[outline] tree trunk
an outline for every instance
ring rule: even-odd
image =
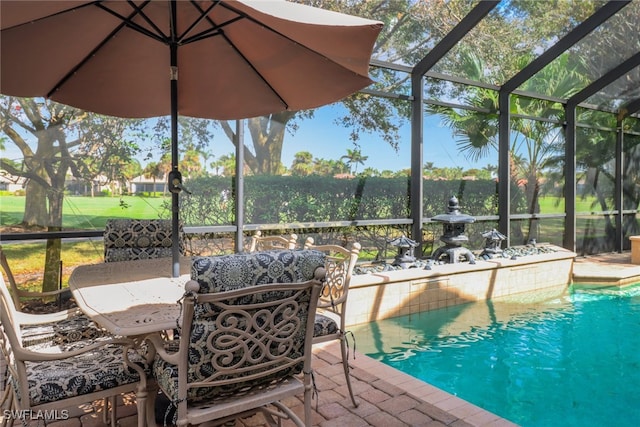
[[[538,179],[533,173],[528,179],[526,191],[526,196],[529,209],[528,213],[532,215],[540,213],[539,195],[540,191],[540,184]],[[533,239],[538,239],[540,232],[540,220],[536,218],[530,218],[527,241],[523,243],[528,243]]]
[[[61,239],[57,238],[47,239],[43,287],[44,292],[55,290],[59,288],[61,280]],[[62,230],[62,217],[64,193],[61,191],[53,191],[49,196],[49,224],[48,231],[53,232]]]
[[[42,288],[43,292],[53,291],[59,288],[61,280],[61,239],[57,238],[52,238],[47,240],[46,249],[45,269],[43,279],[43,284]],[[52,232],[56,230],[48,230]]]
[[[26,185],[25,192],[25,208],[23,216],[23,224],[26,228],[47,227],[48,225],[47,220],[48,216],[46,200],[47,200],[46,193],[48,192],[41,185],[33,180],[29,180]]]
[[[248,119],[247,124],[252,141],[253,148],[255,152],[255,156],[245,146],[245,163],[251,169],[254,174],[261,174],[272,175],[280,173],[282,150],[286,127],[288,122],[296,115],[296,112],[289,111],[285,111],[267,116]],[[232,129],[226,121],[222,123],[225,133],[233,143],[235,143]]]

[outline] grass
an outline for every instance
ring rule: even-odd
[[[41,241],[34,243],[5,243],[2,248],[6,255],[17,283],[22,289],[34,291],[42,291],[43,268],[45,260],[45,253],[46,241]],[[63,241],[61,257],[63,261],[63,286],[67,286],[69,277],[74,267],[78,265],[100,263],[104,261],[102,240],[84,240],[82,241]]]
[[[170,197],[141,197],[137,196],[103,197],[66,196],[64,200],[63,217],[63,226],[66,230],[77,229],[88,229],[95,230],[103,229],[108,218],[169,218],[169,212],[166,208],[170,202]],[[25,196],[0,196],[0,227],[13,226],[20,223],[23,217],[25,200]],[[540,198],[541,213],[562,213],[564,209],[564,202],[562,198],[548,196]],[[590,212],[594,209],[593,204],[594,198],[583,199],[576,199],[577,207],[577,212]]]
[[[163,206],[165,200],[170,201],[170,196],[153,198],[133,196],[113,197],[99,197],[65,196],[63,211],[63,226],[66,230],[81,229],[99,230],[104,229],[107,219],[112,218],[149,218],[168,217],[168,213]],[[46,241],[30,242],[3,243],[2,247],[8,259],[17,282],[22,288],[37,291],[41,290]],[[66,286],[72,270],[76,265],[104,262],[102,239],[83,240],[63,240],[61,258],[63,262],[63,286]],[[25,203],[25,196],[0,196],[0,226],[5,227],[15,226],[22,221]]]
[[[548,196],[539,198],[541,213],[563,213],[565,207],[563,198],[551,196]],[[599,211],[601,206],[593,204],[596,202],[595,197],[589,197],[585,198],[579,197],[576,200],[576,212],[586,212]]]
[[[137,196],[105,197],[65,196],[63,211],[63,226],[66,230],[75,229],[103,229],[108,218],[150,218],[169,217],[169,213],[164,207],[165,201],[170,204],[170,197],[141,197]],[[25,204],[25,196],[0,196],[0,227],[13,226],[22,222]]]

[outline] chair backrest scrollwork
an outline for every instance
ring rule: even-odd
[[[178,378],[179,402],[185,398],[190,403],[230,397],[236,398],[259,389],[268,388],[302,372],[306,365],[306,373],[310,370],[310,353],[316,304],[321,285],[317,280],[297,283],[259,285],[234,291],[201,294],[185,297],[183,308],[184,312],[180,344],[181,360],[188,363],[186,376],[179,366]],[[157,366],[153,369],[157,372],[162,368]]]
[[[298,236],[294,233],[293,233],[288,236],[281,235],[277,236],[263,236],[261,231],[257,230],[251,238],[248,252],[254,252],[272,250],[291,250],[296,248]]]
[[[351,244],[350,248],[346,248],[338,245],[315,245],[312,238],[307,238],[304,247],[307,250],[314,250],[324,253],[326,257],[324,282],[324,286],[320,297],[319,308],[330,309],[343,317],[351,278],[362,246],[356,242]]]

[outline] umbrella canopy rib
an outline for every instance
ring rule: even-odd
[[[201,40],[219,34],[221,26],[218,25],[210,19],[209,14],[213,8],[220,4],[216,2],[210,5],[205,11],[196,4],[193,5],[201,12],[200,17],[191,24],[178,39],[182,41],[181,44],[185,44]],[[186,35],[189,34],[202,20],[206,20],[212,27],[211,29],[203,31],[199,34],[188,39],[185,39]],[[227,21],[224,25],[232,23],[241,18],[239,17]]]
[[[130,15],[125,17],[116,11],[109,8],[102,3],[96,3],[96,6],[115,17],[123,22],[124,26],[128,27],[162,43],[168,44],[170,36],[163,33],[163,32],[144,12],[143,10],[144,4],[141,8],[133,3],[129,3],[134,10]],[[134,22],[133,17],[140,16],[146,22],[156,31],[155,33]],[[151,3],[148,0],[145,5]]]
[[[45,96],[46,98],[50,98],[78,71],[114,36],[125,26],[124,22],[117,27],[106,37],[91,51],[83,58],[79,61],[77,65],[70,69],[70,70],[58,83],[54,84],[52,88]]]

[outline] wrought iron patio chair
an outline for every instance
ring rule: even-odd
[[[248,252],[253,252],[280,249],[294,249],[296,248],[298,236],[294,233],[288,236],[263,236],[261,231],[257,230],[251,238]]]
[[[109,334],[97,325],[77,308],[73,308],[51,313],[36,314],[20,312],[15,305],[10,292],[5,283],[4,279],[0,276],[0,295],[7,300],[7,305],[12,311],[12,318],[21,331],[22,346],[27,347],[46,347],[52,345],[61,345],[79,341],[93,340]]]
[[[90,341],[104,337],[109,334],[85,315],[76,307],[58,311],[34,314],[20,311],[17,306],[21,301],[15,297],[17,288],[14,280],[11,292],[7,287],[4,278],[0,276],[0,294],[6,299],[9,309],[13,312],[12,316],[21,331],[22,345],[26,348],[42,348],[73,344]],[[109,399],[105,398],[104,423],[108,422],[109,415],[107,410],[110,406],[112,420],[116,417],[115,395]],[[10,281],[14,279],[4,254],[0,254],[3,269]],[[0,363],[5,369],[0,369],[0,386],[6,383],[7,377],[2,375],[7,373],[5,361],[0,354]],[[7,402],[9,389],[5,388],[4,393],[0,393],[0,403]],[[48,293],[27,292],[26,297],[35,298]],[[49,296],[57,294],[53,291]]]
[[[313,238],[309,237],[305,240],[304,249],[312,249],[323,252],[327,255],[325,262],[325,275],[315,320],[313,343],[316,344],[339,339],[344,373],[349,394],[354,406],[358,406],[353,391],[350,376],[348,360],[349,350],[347,339],[347,335],[352,334],[346,330],[346,313],[349,287],[353,271],[359,256],[361,245],[355,241],[349,249],[336,245],[315,245]],[[355,350],[355,337],[354,339],[354,352]]]
[[[194,424],[218,425],[234,419],[248,417],[260,412],[271,425],[280,425],[276,420],[288,419],[298,426],[311,426],[311,403],[312,391],[311,364],[312,326],[321,285],[319,281],[312,280],[307,282],[266,284],[246,287],[225,292],[199,293],[200,285],[194,281],[187,282],[184,300],[180,337],[179,341],[164,341],[159,334],[147,337],[156,353],[152,371],[159,387],[177,409],[173,422],[179,426]],[[282,403],[282,399],[304,394],[304,421]]]
[[[134,345],[130,339],[103,337],[99,339],[76,340],[54,339],[49,343],[40,342],[36,345],[26,346],[21,321],[23,313],[16,311],[11,298],[2,282],[0,296],[0,365],[1,383],[0,402],[3,407],[14,411],[4,412],[3,425],[9,422],[12,413],[17,417],[24,417],[44,411],[55,416],[65,416],[62,411],[73,405],[101,400],[111,403],[111,426],[116,427],[116,416],[113,396],[129,392],[145,390],[149,364],[139,354],[128,349]],[[127,358],[137,365],[135,370],[125,364]],[[109,409],[106,405],[104,411],[106,424]],[[25,425],[32,420],[20,419]]]
[[[45,312],[35,314],[21,311],[22,298],[44,299],[70,293],[69,289],[46,292],[24,291],[18,287],[6,257],[0,246],[0,266],[5,274],[0,278],[0,292],[7,300],[11,308],[15,312],[13,316],[21,330],[22,344],[26,347],[54,344],[58,345],[69,342],[95,339],[107,335],[106,331],[101,328],[90,319],[77,307],[73,307],[61,310]],[[4,280],[4,276],[8,278],[9,288]]]

